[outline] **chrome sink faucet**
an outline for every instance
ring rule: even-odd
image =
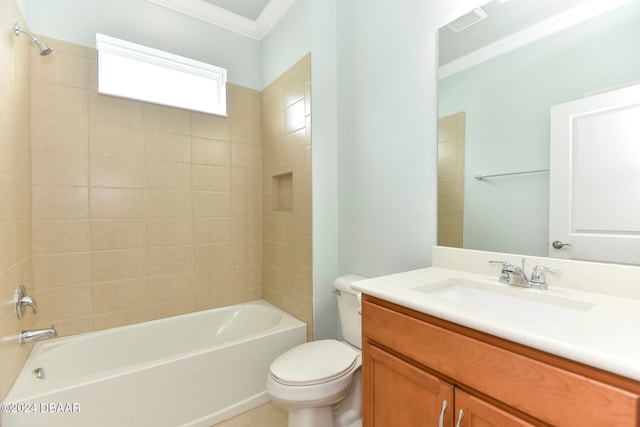
[[[548,286],[546,282],[545,272],[550,272],[554,274],[561,274],[563,270],[542,266],[536,264],[533,269],[529,283],[529,287],[536,289],[547,290]]]
[[[522,266],[520,267],[513,264],[509,262],[501,261],[489,261],[489,263],[496,264],[500,264],[503,266],[498,280],[502,283],[509,284],[517,286],[517,285],[511,283],[511,273],[522,277],[527,284],[529,283],[529,280],[524,269],[526,260],[526,258],[522,258]]]
[[[526,258],[522,258],[522,266],[520,267],[509,262],[501,261],[489,261],[489,263],[500,264],[503,266],[499,277],[499,282],[515,286],[527,287],[535,289],[545,290],[548,289],[544,272],[550,272],[555,274],[559,274],[563,271],[557,269],[538,265],[534,266],[531,274],[531,278],[528,278],[525,269]],[[511,282],[511,274],[522,277],[526,285],[521,285]]]

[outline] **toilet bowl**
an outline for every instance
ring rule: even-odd
[[[354,387],[354,377],[360,377],[361,358],[360,352],[343,342],[332,340],[322,340],[307,343],[296,347],[282,355],[273,362],[267,382],[267,391],[274,402],[289,411],[289,427],[303,426],[314,427],[348,426],[361,417],[361,405],[357,408],[352,408],[344,402],[348,395],[355,394],[359,398],[361,393],[360,380]],[[341,418],[346,420],[340,423]],[[359,403],[359,399],[354,399]]]
[[[348,275],[337,279],[335,284],[344,341],[329,339],[309,342],[288,350],[273,361],[267,380],[267,391],[273,402],[288,410],[289,414],[289,427],[355,427],[361,425],[362,402],[361,371],[361,326],[357,293],[350,288],[350,283],[364,278],[356,275]]]

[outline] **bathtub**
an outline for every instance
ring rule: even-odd
[[[37,342],[3,404],[0,417],[2,427],[62,426],[67,427],[133,426],[140,427],[210,426],[267,402],[266,380],[271,362],[284,351],[306,341],[306,324],[264,301],[256,301],[95,332]],[[44,378],[36,378],[38,371]]]

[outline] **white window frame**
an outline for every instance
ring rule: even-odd
[[[223,68],[129,42],[101,34],[96,34],[96,43],[98,51],[98,93],[121,97],[219,115],[226,116],[226,92],[227,70]]]

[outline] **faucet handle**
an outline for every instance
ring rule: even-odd
[[[547,289],[546,279],[545,276],[545,272],[548,272],[556,274],[561,274],[563,270],[537,265],[533,269],[531,276],[530,284],[532,288],[543,289]]]
[[[492,264],[500,264],[503,266],[499,277],[499,282],[507,284],[509,284],[510,280],[509,271],[510,267],[514,267],[514,265],[508,262],[504,261],[500,261],[490,260],[489,263]]]
[[[35,300],[31,297],[26,294],[26,289],[23,285],[19,285],[15,292],[14,297],[14,311],[18,319],[21,319],[23,316],[27,306],[30,306],[35,314],[37,313],[37,306]]]

